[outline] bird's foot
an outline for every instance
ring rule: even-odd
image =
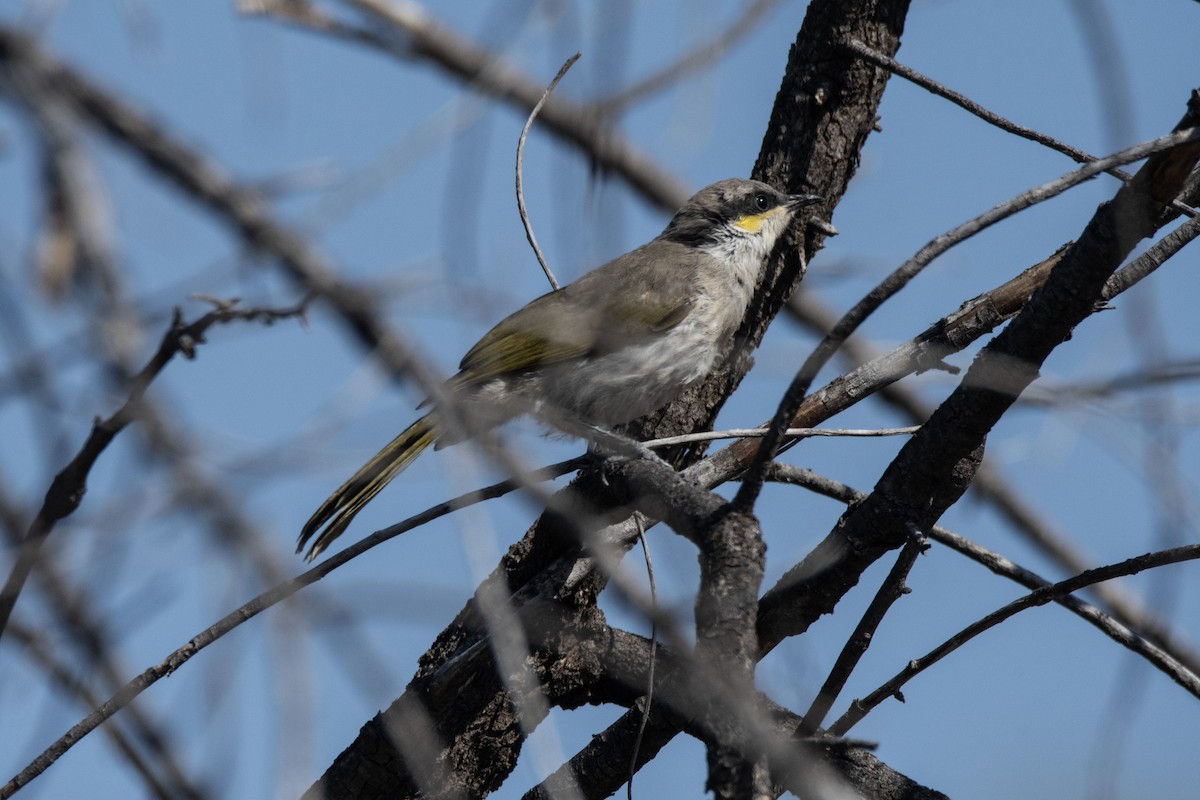
[[[647,460],[666,464],[668,463],[651,448],[641,442],[618,433],[589,424],[584,426],[586,430],[586,437],[591,445],[591,452],[602,457],[614,458],[626,460]]]

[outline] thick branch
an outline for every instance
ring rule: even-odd
[[[826,213],[833,209],[856,169],[860,150],[873,128],[887,73],[848,56],[832,43],[852,36],[885,53],[895,54],[908,5],[907,0],[858,0],[851,2],[820,0],[809,5],[803,28],[798,35],[753,175],[788,190],[817,193],[827,198]],[[768,269],[756,301],[738,338],[746,345],[719,372],[664,411],[632,427],[631,433],[640,440],[707,427],[724,399],[734,390],[750,364],[746,353],[755,346],[800,279],[802,262],[796,250],[784,248],[786,256]],[[502,583],[520,596],[519,586],[540,584],[539,573],[576,545],[575,522],[580,519],[615,520],[624,516],[620,508],[629,501],[627,489],[592,476],[578,481],[511,551],[490,581]],[[473,605],[464,610],[423,658],[418,678],[458,660],[480,642],[479,618]],[[591,603],[605,582],[596,576],[556,590],[557,597],[569,596],[570,602]],[[482,732],[460,728],[447,741],[449,746],[470,749]],[[821,233],[811,229],[802,234],[805,253],[810,257],[820,245]],[[502,698],[462,709],[483,716]],[[356,742],[343,757],[350,757],[365,744]],[[514,754],[521,744],[514,738],[508,744]],[[562,508],[578,508],[580,513],[562,513]],[[699,448],[681,460],[695,460]]]
[[[1049,353],[1069,337],[1073,327],[1093,312],[1109,277],[1137,242],[1151,234],[1164,207],[1176,197],[1200,154],[1200,144],[1192,141],[1151,157],[1112,201],[1102,204],[1076,243],[1070,246],[1022,312],[982,350],[961,383],[914,438],[905,444],[866,500],[847,511],[834,530],[801,564],[794,568],[763,598],[760,623],[771,630],[763,645],[804,630],[813,619],[829,610],[857,581],[858,574],[883,553],[904,543],[909,526],[927,530],[970,484],[979,463],[988,432],[1034,378]],[[1180,128],[1191,127],[1200,115],[1200,100],[1195,95]]]

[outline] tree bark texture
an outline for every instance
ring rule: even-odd
[[[310,798],[433,797],[482,797],[497,788],[514,766],[523,740],[510,699],[501,687],[476,601],[470,602],[421,659],[415,679],[391,708],[370,722],[305,796]],[[909,0],[817,0],[811,3],[793,46],[752,176],[789,191],[819,194],[827,200],[812,213],[828,218],[855,172],[866,137],[873,129],[888,73],[846,55],[838,43],[852,37],[890,55],[897,53]],[[502,585],[518,609],[535,599],[553,598],[567,613],[590,614],[605,580],[597,574],[564,587],[563,562],[579,547],[581,525],[596,529],[626,516],[633,499],[623,482],[587,471],[556,497],[553,506],[507,554],[489,582]],[[769,268],[726,365],[663,411],[630,426],[629,433],[641,439],[706,428],[752,364],[749,354],[803,277],[803,266],[820,247],[824,235],[814,228],[796,234]],[[414,707],[430,725],[427,736],[439,769],[407,764],[398,744],[396,719]],[[568,693],[576,701],[587,694],[586,671],[573,661],[592,645],[581,641],[575,646],[534,652],[530,657],[538,676],[574,675],[578,683]],[[587,796],[606,796],[619,786],[623,776],[612,786],[589,786]],[[702,447],[676,454],[677,464],[698,460]],[[417,785],[453,775],[441,790]],[[433,690],[451,675],[457,690]],[[556,703],[561,695],[547,685],[542,690]]]

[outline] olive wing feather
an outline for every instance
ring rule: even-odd
[[[694,305],[695,285],[679,278],[687,273],[685,260],[694,257],[688,248],[657,240],[596,269],[563,289],[541,296],[497,324],[464,357],[454,383],[461,385],[480,383],[499,376],[516,374],[537,367],[605,353],[662,336],[686,319]],[[650,261],[674,256],[681,270],[649,270]]]

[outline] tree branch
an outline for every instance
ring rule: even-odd
[[[910,524],[927,530],[971,483],[989,430],[1037,374],[1037,369],[1052,350],[1068,338],[1073,327],[1092,313],[1110,275],[1137,242],[1152,232],[1160,211],[1177,194],[1200,154],[1200,144],[1191,141],[1151,157],[1113,200],[1101,206],[1076,243],[1068,248],[1023,311],[980,353],[959,386],[914,437],[905,444],[868,497],[845,514],[830,535],[762,599],[760,623],[776,630],[767,643],[803,630],[810,620],[829,610],[856,581],[862,570],[886,551],[902,544]],[[1178,129],[1190,128],[1200,114],[1200,95],[1195,95]]]
[[[1122,577],[1165,565],[1200,558],[1200,545],[1189,545],[1131,558],[1119,563],[1094,569],[1055,584],[1039,588],[968,626],[925,655],[909,662],[905,669],[863,699],[854,701],[850,709],[830,727],[830,732],[839,735],[846,733],[872,709],[888,697],[899,696],[899,690],[907,681],[934,664],[969,640],[1024,610],[1046,604],[1096,582]],[[1174,676],[1177,682],[1195,696],[1200,697],[1200,677],[1193,675]]]
[[[1200,686],[1200,670],[1191,654],[1179,647],[1156,629],[1146,630],[1136,626],[1132,629],[1126,624],[1069,594],[1054,596],[1052,600],[1095,627],[1115,642],[1144,658],[1149,664],[1186,689]],[[940,526],[934,526],[927,534],[929,539],[949,547],[993,572],[1031,590],[1043,589],[1052,585],[1049,581],[1000,555]],[[865,499],[866,493],[797,466],[774,464],[770,471],[770,479],[802,487],[850,505]],[[1094,589],[1098,584],[1093,583],[1088,586]]]
[[[151,383],[177,354],[193,359],[196,346],[204,341],[204,334],[214,325],[239,320],[260,321],[270,325],[274,321],[304,314],[307,304],[307,300],[289,309],[236,308],[233,301],[224,303],[193,322],[184,324],[181,310],[176,309],[171,326],[164,335],[155,354],[132,380],[126,401],[108,418],[94,421],[89,437],[69,463],[57,474],[47,492],[40,510],[30,524],[20,545],[10,574],[0,594],[0,636],[2,636],[17,599],[35,563],[42,546],[59,521],[73,513],[83,499],[88,476],[95,462],[116,436],[131,422],[137,419],[144,396]]]

